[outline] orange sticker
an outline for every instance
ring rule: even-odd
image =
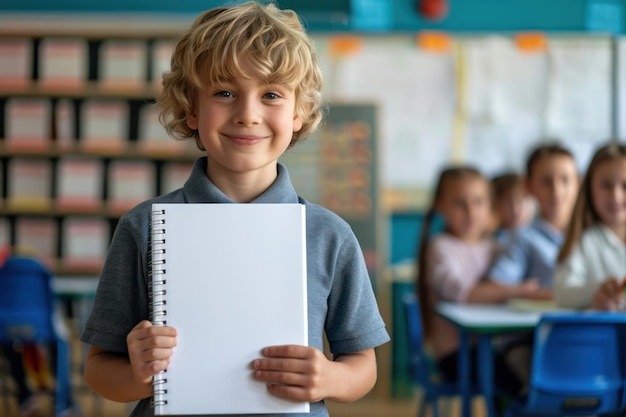
[[[542,33],[534,32],[517,33],[514,38],[517,46],[521,51],[530,52],[536,52],[545,51],[547,48],[547,41],[546,36]]]
[[[416,41],[419,47],[425,50],[436,52],[448,52],[451,48],[452,44],[452,40],[451,36],[446,33],[442,32],[430,31],[423,31],[418,33]]]
[[[347,35],[345,36],[335,36],[331,38],[329,42],[329,46],[331,53],[335,56],[348,55],[352,55],[357,53],[361,50],[363,41],[361,37],[355,36],[351,36]]]

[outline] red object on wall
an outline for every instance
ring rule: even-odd
[[[441,20],[447,16],[449,9],[448,0],[418,0],[417,7],[419,12],[425,19],[433,21],[437,21]]]

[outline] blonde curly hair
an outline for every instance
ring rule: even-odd
[[[198,92],[209,85],[222,83],[237,77],[262,79],[266,82],[286,85],[294,90],[296,97],[296,111],[303,123],[301,130],[293,134],[290,146],[304,139],[318,127],[324,112],[321,93],[322,75],[316,52],[295,12],[288,10],[280,10],[273,4],[262,5],[254,2],[211,9],[201,14],[178,42],[171,59],[171,70],[163,75],[163,89],[157,98],[157,104],[161,107],[160,121],[171,136],[179,140],[194,139],[198,148],[204,150],[197,131],[187,127],[187,118],[195,113]],[[251,64],[254,74],[246,73],[241,64],[242,59]]]

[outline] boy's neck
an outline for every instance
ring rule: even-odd
[[[541,216],[542,220],[543,220],[555,229],[560,232],[564,232],[567,228],[569,223],[569,219],[556,217],[557,218],[550,218],[543,216]]]
[[[225,172],[221,169],[217,171],[210,169],[211,164],[210,161],[207,165],[206,175],[212,183],[235,203],[248,203],[254,200],[269,188],[273,184],[277,177],[277,167],[274,165],[273,169],[268,169],[240,172],[229,171]]]

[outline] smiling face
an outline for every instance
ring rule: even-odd
[[[187,124],[191,129],[196,130],[209,158],[207,175],[213,180],[222,176],[231,177],[252,172],[258,178],[271,178],[268,187],[276,176],[276,165],[278,159],[290,145],[293,134],[302,128],[302,121],[295,111],[296,99],[294,91],[287,86],[278,84],[268,84],[259,79],[236,77],[226,82],[212,84],[199,92],[195,112],[188,117]]]
[[[528,179],[527,185],[529,191],[537,201],[541,217],[559,229],[564,229],[571,215],[579,187],[579,180],[575,162],[571,157],[564,155],[547,155],[536,161]]]
[[[487,230],[490,214],[490,197],[489,186],[485,178],[474,176],[468,176],[459,178],[449,179],[442,189],[441,195],[436,204],[437,209],[444,217],[447,229],[459,239],[467,241],[476,241],[482,238]]]
[[[322,99],[322,86],[323,76],[316,49],[295,12],[278,8],[273,4],[262,5],[254,1],[237,5],[231,5],[210,9],[198,16],[189,29],[178,41],[172,55],[170,70],[163,73],[163,91],[156,97],[161,111],[160,119],[169,134],[177,139],[184,140],[193,139],[200,150],[205,151],[198,130],[192,127],[198,125],[203,116],[198,106],[199,102],[207,99],[199,96],[210,94],[213,88],[232,87],[223,84],[239,79],[258,79],[270,85],[277,84],[288,87],[296,96],[295,107],[302,125],[293,131],[291,146],[308,137],[318,126],[326,109]]]
[[[595,211],[602,222],[607,226],[615,231],[619,236],[626,237],[626,158],[613,158],[605,160],[598,165],[593,172],[591,179],[591,197]]]

